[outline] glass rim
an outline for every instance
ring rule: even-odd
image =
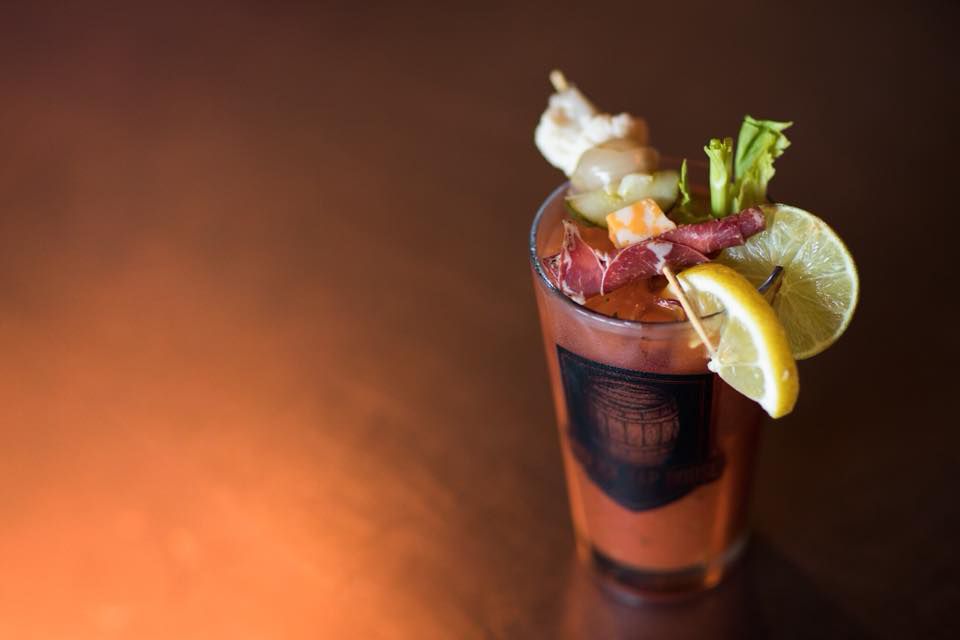
[[[549,205],[569,189],[570,184],[569,179],[554,189],[540,205],[534,217],[529,234],[529,254],[532,267],[551,295],[560,298],[576,312],[589,319],[620,328],[644,328],[661,327],[665,328],[692,327],[690,320],[651,321],[633,320],[611,317],[588,308],[575,302],[558,288],[547,275],[544,269],[540,258],[537,253],[537,233],[541,220]],[[776,266],[757,289],[761,294],[765,294],[772,284],[777,275],[777,270]],[[701,317],[700,320],[707,320],[722,315],[726,310],[721,310]]]

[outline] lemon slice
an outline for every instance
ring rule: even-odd
[[[706,263],[683,271],[678,278],[688,296],[694,299],[701,310],[722,307],[726,311],[716,348],[716,355],[707,366],[736,390],[759,403],[771,417],[777,418],[788,414],[795,405],[799,390],[799,380],[796,366],[785,331],[772,308],[748,280],[729,267],[715,263]]]
[[[820,353],[834,343],[849,325],[858,301],[859,279],[853,258],[837,234],[815,215],[795,207],[779,204],[761,206],[767,218],[767,229],[747,240],[744,245],[725,249],[717,261],[732,267],[755,285],[760,285],[776,265],[784,267],[782,282],[772,304],[787,332],[795,359],[805,359]]]

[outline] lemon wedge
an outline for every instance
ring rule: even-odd
[[[794,408],[799,390],[799,377],[786,332],[773,309],[749,281],[731,268],[717,263],[706,263],[686,270],[677,275],[686,294],[702,312],[722,308],[725,312],[716,347],[715,357],[711,357],[708,367],[736,390],[759,403],[772,418],[785,416]]]

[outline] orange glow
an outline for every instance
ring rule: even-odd
[[[242,128],[231,131],[200,121],[197,130],[139,131],[138,145],[122,141],[128,121],[44,98],[18,105],[61,142],[48,152],[21,153],[21,164],[0,175],[5,208],[0,219],[0,540],[0,638],[284,638],[355,637],[445,639],[448,626],[460,613],[431,604],[442,588],[413,569],[433,565],[433,575],[448,569],[426,541],[458,536],[459,520],[437,516],[452,503],[413,463],[392,462],[397,450],[370,446],[373,426],[414,424],[401,390],[381,383],[383,353],[342,297],[354,283],[331,283],[327,261],[342,264],[351,246],[323,247],[325,229],[341,237],[318,213],[312,169],[294,167],[282,154],[245,154]],[[24,150],[30,131],[8,141],[8,149]],[[72,168],[66,177],[44,172],[65,162]]]

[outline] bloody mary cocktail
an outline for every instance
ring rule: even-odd
[[[690,592],[715,585],[745,544],[751,479],[763,415],[779,418],[793,410],[800,389],[796,361],[822,352],[844,332],[852,318],[859,292],[855,262],[839,237],[819,217],[796,207],[768,202],[767,191],[775,160],[790,144],[783,132],[793,123],[744,117],[738,138],[713,138],[704,148],[710,169],[699,190],[688,175],[688,161],[667,167],[650,143],[647,125],[640,117],[603,113],[556,71],[550,77],[556,89],[535,131],[535,143],[547,160],[570,179],[544,202],[532,224],[529,249],[536,295],[560,435],[576,539],[582,558],[617,592],[651,597]]]
[[[644,297],[645,284],[621,295],[620,310],[607,306],[607,316],[573,302],[557,289],[542,268],[540,259],[555,252],[559,243],[557,231],[566,215],[561,188],[545,202],[534,222],[531,234],[531,253],[536,294],[560,434],[575,533],[581,557],[614,585],[648,594],[690,591],[715,584],[743,545],[752,471],[763,411],[708,370],[706,352],[689,323],[679,320],[673,310],[655,305],[653,293]],[[612,318],[618,313],[651,317],[645,322]],[[711,331],[719,326],[720,316],[703,321]]]

